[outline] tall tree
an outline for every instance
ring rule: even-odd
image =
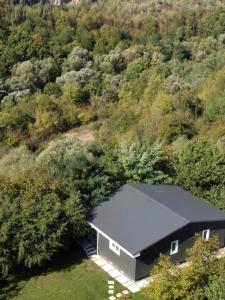
[[[204,139],[199,139],[188,144],[178,155],[174,163],[174,168],[175,168],[177,177],[176,178],[177,183],[181,185],[185,188],[202,197],[204,191],[209,191],[212,187],[224,184],[225,180],[225,153],[218,148],[217,145],[214,145]]]
[[[169,164],[167,159],[160,145],[156,144],[152,145],[138,142],[129,144],[127,143],[122,144],[119,150],[118,154],[118,158],[124,173],[125,180],[129,182],[143,182],[153,184],[157,183],[170,182],[169,169]]]

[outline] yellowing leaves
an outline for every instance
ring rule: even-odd
[[[203,102],[203,104],[204,102],[206,107],[208,103],[221,96],[222,92],[223,94],[225,90],[225,68],[223,68],[217,72],[210,78],[207,81],[203,86],[199,94],[200,100],[201,98]]]

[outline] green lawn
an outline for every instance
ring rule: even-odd
[[[16,281],[11,279],[5,287],[1,289],[0,299],[29,300],[104,300],[108,299],[108,280],[110,279],[106,273],[104,272],[91,261],[87,259],[82,251],[78,246],[74,245],[73,249],[68,253],[63,253],[55,258],[52,263],[36,273],[34,272],[26,277],[20,273],[18,273]],[[136,300],[144,300],[144,297],[140,294],[135,294],[129,299]],[[125,289],[115,281],[115,294]]]

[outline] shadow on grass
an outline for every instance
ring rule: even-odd
[[[21,267],[16,269],[14,276],[9,276],[0,281],[0,300],[4,300],[11,299],[16,296],[17,296],[19,292],[23,287],[26,281],[33,277],[44,275],[47,275],[48,273],[64,271],[65,272],[69,271],[74,268],[87,258],[84,252],[81,247],[77,243],[73,243],[69,251],[62,250],[57,253],[53,257],[50,262],[46,262],[42,267],[30,269],[28,270]]]
[[[19,292],[22,287],[22,285],[18,286],[17,281],[17,280],[14,276],[10,276],[1,280],[0,281],[0,299],[3,300],[10,299],[16,296]]]

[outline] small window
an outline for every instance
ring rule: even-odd
[[[109,243],[109,248],[118,255],[120,256],[120,249],[119,245],[114,242],[110,240]]]
[[[171,255],[178,253],[178,249],[179,241],[178,240],[176,241],[171,242],[170,256]]]
[[[209,240],[210,234],[210,229],[206,229],[208,230],[204,230],[202,233],[202,238],[205,240]]]

